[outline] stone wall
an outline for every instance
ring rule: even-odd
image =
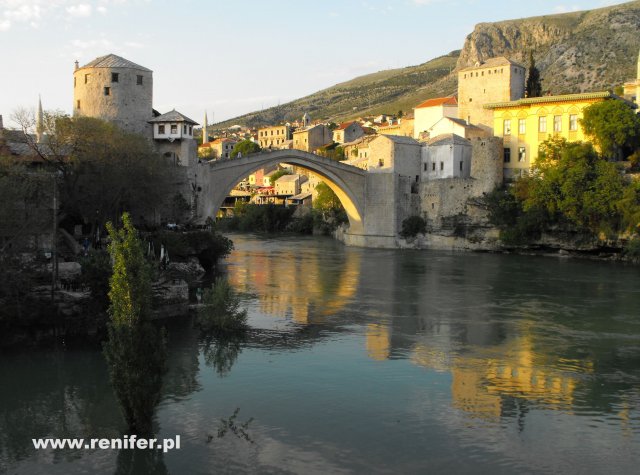
[[[93,117],[113,122],[126,131],[140,134],[151,137],[151,125],[146,122],[152,118],[152,101],[153,81],[152,72],[131,68],[109,68],[105,67],[93,68],[87,67],[74,70],[74,96],[73,111],[74,115]],[[112,73],[118,73],[118,82],[112,82]],[[138,84],[138,76],[142,76],[142,84]]]

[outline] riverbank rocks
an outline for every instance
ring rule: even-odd
[[[188,279],[195,279],[200,277],[205,274],[205,270],[197,258],[191,257],[185,262],[171,262],[167,268],[167,273],[176,277],[182,277]]]
[[[159,319],[189,314],[188,313],[189,289],[188,284],[184,279],[165,279],[153,283],[152,289],[153,293],[153,319]]]

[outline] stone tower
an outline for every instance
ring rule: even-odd
[[[311,118],[310,116],[306,111],[302,119],[302,127],[307,127],[311,125]]]
[[[527,68],[504,57],[490,58],[485,63],[477,63],[471,67],[463,69],[458,72],[458,117],[470,123],[492,131],[493,127],[493,110],[484,109],[483,104],[513,101],[524,97]]]
[[[81,67],[76,63],[74,74],[74,99],[73,110],[74,116],[85,116],[99,118],[113,122],[128,132],[151,136],[151,127],[148,122],[153,116],[152,102],[153,78],[151,70],[114,54],[109,54],[98,58]]]

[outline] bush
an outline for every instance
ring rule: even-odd
[[[206,334],[231,334],[244,332],[247,328],[246,322],[247,318],[247,311],[240,308],[240,302],[238,297],[233,290],[226,279],[218,276],[211,288],[205,291],[203,302],[204,306],[199,310],[196,321],[202,332]]]
[[[90,289],[92,301],[100,311],[107,309],[109,302],[108,298],[109,288],[109,282],[112,272],[112,268],[111,259],[109,253],[105,251],[95,251],[80,260],[81,267],[82,267],[80,279],[82,284]]]
[[[411,216],[402,221],[402,229],[400,235],[405,239],[417,236],[419,234],[426,234],[427,228],[426,221],[422,217],[418,216]]]
[[[628,241],[626,245],[624,246],[623,251],[623,256],[631,261],[636,263],[640,263],[640,237],[636,236]]]

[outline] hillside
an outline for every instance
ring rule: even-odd
[[[282,105],[238,117],[216,125],[221,128],[236,124],[255,126],[296,119],[308,111],[314,119],[335,121],[384,112],[394,113],[399,110],[408,111],[427,98],[454,94],[457,88],[457,70],[494,56],[506,56],[527,66],[529,51],[533,50],[542,75],[544,89],[556,94],[611,89],[635,77],[638,52],[640,48],[640,0],[624,4],[588,11],[478,24],[466,40],[462,49],[419,65],[365,75]]]

